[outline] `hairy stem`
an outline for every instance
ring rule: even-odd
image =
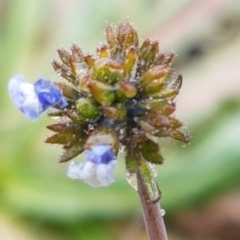
[[[138,193],[140,198],[145,225],[147,232],[149,240],[168,240],[168,239],[164,222],[163,218],[161,214],[161,210],[160,205],[157,198],[157,201],[153,201],[150,196],[149,190],[146,184],[140,171],[138,171],[136,175],[137,181],[137,185]]]

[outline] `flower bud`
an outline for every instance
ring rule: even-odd
[[[79,98],[75,103],[76,109],[79,113],[79,114],[85,118],[93,119],[99,116],[99,107],[97,103],[91,98]]]
[[[126,24],[119,24],[117,29],[116,36],[117,40],[121,47],[121,51],[124,52],[125,52],[128,47],[133,46],[138,46],[138,36],[136,30],[131,26],[129,22],[124,23]]]
[[[158,99],[152,98],[151,100],[142,103],[141,106],[146,109],[150,109],[155,111],[160,112],[164,115],[168,115],[172,114],[175,110],[176,107],[174,102],[168,101],[164,99]]]
[[[117,62],[108,58],[101,58],[97,60],[96,60],[94,65],[93,72],[93,79],[95,79],[101,82],[111,84],[115,83],[121,79],[123,78],[123,64]]]
[[[107,40],[111,53],[111,57],[115,56],[117,48],[117,43],[113,29],[111,25],[107,25],[106,28],[106,36]]]
[[[118,90],[120,90],[125,97],[128,98],[133,98],[137,93],[137,88],[131,83],[125,81],[121,81],[119,82],[118,83]]]
[[[141,74],[145,71],[149,69],[150,65],[154,62],[154,60],[156,57],[159,51],[159,44],[157,41],[153,41],[153,42],[148,39],[146,39],[142,44],[139,55],[137,71],[138,72]]]
[[[92,80],[90,81],[89,81],[88,85],[90,92],[98,103],[104,106],[108,106],[112,104],[113,103],[115,99],[115,95],[114,90],[112,86],[98,81]]]
[[[107,45],[104,45],[100,46],[97,50],[97,51],[99,59],[104,58],[106,58],[110,56],[109,51],[109,49]]]
[[[168,76],[170,72],[170,68],[166,68],[162,66],[156,66],[154,67],[153,67],[144,73],[140,80],[141,87],[146,91],[149,91],[149,89],[153,91],[154,87],[156,87],[160,85],[161,87],[165,85],[165,81],[164,81]]]
[[[120,106],[122,107],[116,106],[103,106],[102,109],[105,116],[112,120],[123,120],[126,116],[127,115],[125,106]]]
[[[161,91],[156,93],[157,94],[154,94],[160,98],[167,99],[173,99],[178,95],[179,91],[180,90],[172,89],[162,89]]]
[[[137,55],[136,48],[134,46],[130,46],[127,50],[124,62],[124,76],[132,75],[131,74],[131,73],[135,64],[137,59]]]

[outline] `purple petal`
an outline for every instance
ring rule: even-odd
[[[62,108],[66,107],[68,103],[67,102],[63,95],[61,90],[53,83],[45,79],[39,79],[34,85],[36,93],[37,93],[39,100],[41,103],[43,107],[43,111],[52,106],[58,105],[61,109]]]

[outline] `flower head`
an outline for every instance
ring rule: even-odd
[[[39,79],[34,85],[26,82],[25,78],[21,75],[15,75],[10,81],[8,87],[9,93],[12,100],[15,105],[26,117],[28,119],[33,121],[38,119],[42,112],[43,112],[49,107],[57,105],[62,108],[68,105],[60,89],[50,81],[43,79]]]
[[[51,144],[63,145],[63,153],[60,157],[59,162],[66,162],[85,152],[88,161],[79,164],[71,163],[68,170],[68,176],[72,178],[83,179],[92,186],[104,186],[110,184],[113,180],[112,173],[116,157],[120,148],[124,151],[127,170],[133,172],[137,170],[143,161],[155,164],[163,164],[158,138],[169,137],[188,144],[189,136],[182,129],[182,123],[173,116],[176,106],[174,99],[178,94],[182,84],[182,76],[174,73],[171,66],[174,58],[174,53],[165,54],[159,53],[159,42],[147,39],[139,44],[137,31],[127,22],[114,28],[108,24],[106,28],[107,43],[100,46],[95,55],[84,54],[78,46],[73,44],[70,51],[58,48],[59,61],[53,60],[52,65],[56,72],[67,81],[55,83],[42,79],[38,80],[33,86],[25,82],[24,78],[19,75],[12,79],[9,85],[9,91],[14,103],[29,119],[34,120],[45,110],[53,106],[56,111],[50,111],[48,115],[59,119],[58,123],[46,127],[55,133],[45,141]]]
[[[116,163],[116,157],[113,153],[110,146],[108,145],[97,145],[92,147],[92,149],[85,150],[85,153],[87,157],[87,161],[83,163],[76,164],[73,162],[70,163],[67,174],[69,178],[76,179],[82,179],[87,183],[93,187],[106,186],[114,182],[114,179],[112,175],[113,170]]]
[[[59,83],[58,85],[69,100],[69,104],[64,111],[51,112],[49,116],[58,116],[65,120],[47,127],[57,133],[46,140],[50,144],[63,144],[64,153],[60,158],[60,162],[68,161],[87,149],[92,149],[96,145],[110,145],[116,156],[120,147],[125,150],[127,169],[133,169],[142,160],[157,164],[161,164],[163,160],[157,138],[168,137],[187,143],[189,139],[187,134],[182,131],[182,123],[172,116],[176,107],[174,99],[180,90],[182,82],[182,75],[174,76],[171,66],[174,56],[173,52],[167,55],[159,53],[159,42],[147,39],[140,44],[137,33],[130,23],[118,24],[115,29],[109,24],[106,28],[107,43],[98,47],[96,55],[85,55],[77,45],[73,44],[70,52],[63,49],[57,49],[61,62],[54,60],[52,64],[54,69],[69,83]]]

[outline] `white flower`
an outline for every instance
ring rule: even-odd
[[[115,181],[112,175],[113,170],[116,164],[116,157],[113,153],[111,147],[108,145],[97,145],[90,148],[92,149],[85,150],[85,153],[87,157],[87,161],[83,163],[76,164],[73,162],[70,163],[67,174],[68,177],[74,179],[83,179],[85,182],[94,187],[106,186],[110,184]]]
[[[112,175],[113,170],[116,164],[116,160],[112,160],[107,164],[102,163],[98,164],[94,163],[90,161],[87,161],[83,163],[76,164],[73,162],[70,163],[68,168],[67,175],[69,178],[76,179],[82,179],[91,186],[96,187],[106,186],[110,184],[115,181]]]

